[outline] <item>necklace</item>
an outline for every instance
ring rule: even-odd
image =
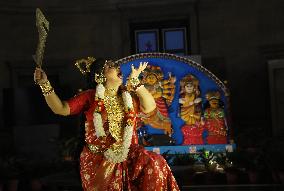
[[[116,141],[120,141],[122,140],[123,124],[124,113],[123,108],[123,101],[121,97],[121,96],[114,95],[110,95],[106,94],[104,98],[104,105],[108,115],[107,116],[108,121],[109,125],[109,131]]]
[[[131,94],[127,91],[123,92],[122,96],[112,95],[108,95],[108,93],[102,84],[98,84],[96,88],[96,94],[95,98],[96,102],[96,107],[93,114],[93,122],[95,127],[95,131],[97,138],[106,136],[103,125],[102,117],[101,112],[105,110],[108,114],[109,130],[112,136],[115,138],[116,142],[107,149],[104,153],[104,157],[109,161],[113,163],[119,163],[125,161],[127,158],[129,150],[131,143],[134,126],[136,119],[136,115],[134,111],[132,99]]]
[[[105,94],[108,95],[116,95],[117,94],[117,90],[114,88],[106,88],[105,90]]]

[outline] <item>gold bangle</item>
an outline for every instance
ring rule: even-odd
[[[140,80],[137,78],[131,78],[130,77],[129,82],[132,87],[134,87],[140,84]]]
[[[49,91],[42,94],[45,96],[45,97],[51,95],[53,92],[54,94],[54,89],[53,88]]]
[[[54,91],[54,90],[49,81],[47,81],[41,84],[39,84],[40,87],[44,96],[47,96],[53,93]]]

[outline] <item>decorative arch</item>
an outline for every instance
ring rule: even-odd
[[[126,82],[127,76],[131,73],[130,67],[132,64],[137,67],[140,62],[149,62],[149,65],[153,66],[160,67],[164,75],[164,79],[167,80],[169,76],[169,73],[176,78],[175,85],[175,90],[173,98],[169,105],[167,105],[168,109],[168,115],[171,121],[172,125],[173,132],[171,136],[175,141],[175,145],[179,145],[183,143],[183,135],[181,129],[185,122],[180,118],[179,113],[180,108],[179,97],[180,81],[186,76],[190,74],[194,76],[199,80],[200,92],[200,96],[202,99],[202,105],[206,104],[206,94],[210,91],[219,91],[221,95],[221,99],[220,99],[223,103],[226,116],[229,116],[230,109],[229,104],[229,98],[230,94],[228,89],[224,83],[220,80],[214,74],[198,63],[190,59],[190,57],[185,57],[172,54],[164,53],[142,53],[133,55],[114,61],[121,66],[122,73],[124,74],[124,83]],[[160,129],[151,128],[151,126],[147,126],[147,130],[149,134],[164,134]],[[230,134],[230,129],[227,133]]]

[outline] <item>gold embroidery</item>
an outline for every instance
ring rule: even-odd
[[[85,131],[87,132],[89,130],[89,126],[88,122],[85,122]]]
[[[118,183],[114,183],[114,187],[115,189],[119,189],[119,184]]]
[[[118,143],[113,143],[115,144],[111,145],[111,149],[114,153],[118,155],[119,154],[122,152],[123,148],[123,146],[121,142],[116,142]]]
[[[84,177],[87,181],[89,180],[90,176],[89,174],[85,174]]]
[[[113,172],[115,167],[115,164],[107,162],[103,165],[105,168],[104,175],[104,179],[105,179],[110,176]]]
[[[92,153],[98,153],[102,152],[100,149],[100,147],[96,145],[90,144],[87,145],[89,149]]]

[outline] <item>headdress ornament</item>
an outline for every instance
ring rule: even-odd
[[[191,75],[188,75],[181,80],[183,82],[181,83],[187,84],[188,83],[192,83],[196,88],[199,84],[199,83],[198,79],[194,76],[190,74]]]
[[[213,99],[215,99],[219,100],[221,96],[220,92],[218,91],[208,91],[210,92],[206,93],[206,99],[209,101]]]
[[[87,59],[82,59],[76,60],[75,65],[80,71],[83,75],[87,75],[85,74],[90,72],[90,68],[93,63],[94,63],[96,59],[93,57],[87,57]]]
[[[91,65],[97,60],[93,57],[87,57],[82,59],[76,60],[75,65],[83,75],[87,75],[86,74],[91,72]],[[113,61],[111,60],[106,60],[102,69],[100,73],[96,73],[94,74],[95,78],[95,82],[99,84],[103,84],[106,80],[106,79],[103,73],[104,71],[105,66],[107,65],[111,67],[115,67],[115,65]]]
[[[105,60],[104,66],[103,67],[100,73],[95,73],[95,79],[94,79],[96,83],[100,84],[104,84],[102,83],[106,82],[106,78],[104,74],[104,70],[106,66],[111,67],[115,67],[115,65],[113,61],[111,60]]]
[[[147,76],[154,75],[157,79],[158,82],[163,80],[163,72],[162,72],[160,67],[158,66],[148,65],[146,69],[142,72],[142,82],[143,84],[147,84],[147,79],[146,81]]]

